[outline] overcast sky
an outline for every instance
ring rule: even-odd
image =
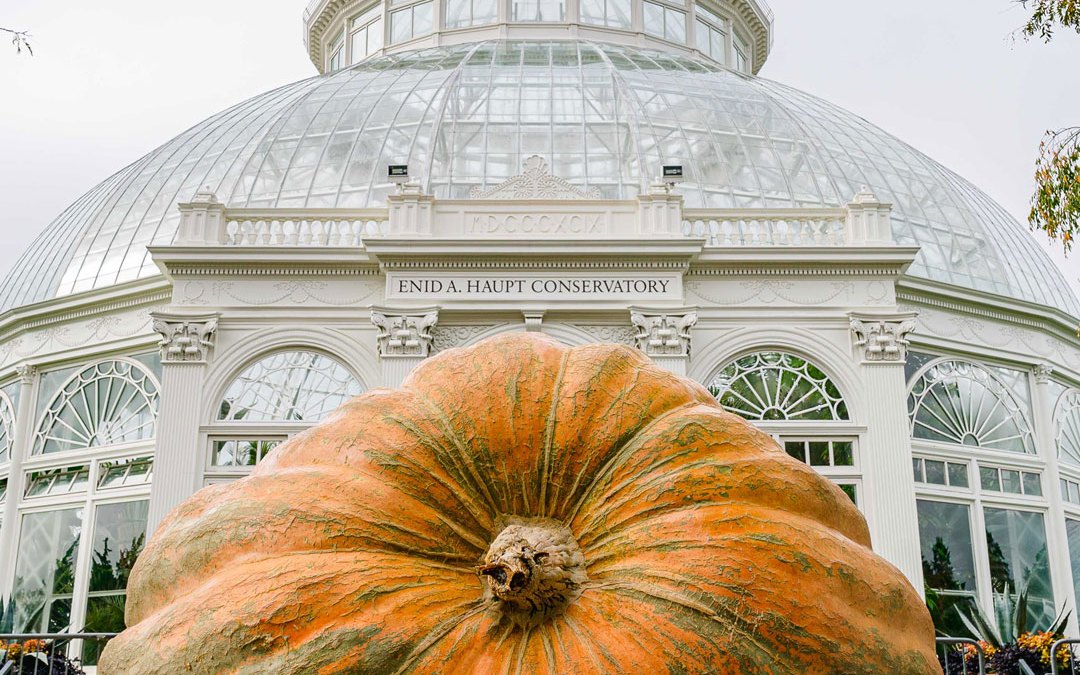
[[[6,273],[27,243],[70,203],[109,175],[199,121],[250,96],[315,73],[303,50],[301,15],[307,0],[192,0],[171,4],[132,0],[3,0],[0,4],[0,26],[31,30],[35,57],[18,56],[0,39],[0,274]],[[1051,46],[1011,38],[1025,16],[1012,0],[909,0],[902,3],[860,0],[770,0],[776,15],[774,50],[761,74],[820,96],[861,115],[968,178],[1026,223],[1035,153],[1044,129],[1080,123],[1080,35],[1063,32]],[[1080,249],[1066,259],[1058,247],[1047,246],[1080,293]]]

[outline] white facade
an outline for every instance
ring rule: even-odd
[[[519,109],[516,173],[485,174],[471,182],[411,147],[403,156],[416,180],[393,193],[385,180],[362,206],[340,206],[349,175],[337,175],[336,207],[314,199],[321,171],[336,151],[331,139],[307,176],[304,206],[287,201],[291,171],[273,179],[280,193],[269,206],[257,195],[257,183],[273,173],[276,146],[291,119],[267,117],[242,143],[264,145],[255,174],[170,150],[126,169],[60,217],[0,290],[9,309],[0,317],[0,477],[6,482],[0,532],[0,591],[15,599],[17,629],[113,630],[132,551],[170,509],[202,486],[243,476],[275,444],[308,427],[348,397],[379,386],[395,386],[429,355],[508,331],[541,331],[568,344],[613,340],[642,349],[664,367],[708,385],[728,408],[755,421],[789,452],[844,487],[866,515],[874,546],[918,587],[937,586],[944,601],[968,596],[987,607],[1004,586],[1028,581],[1041,618],[1074,605],[1080,588],[1080,345],[1075,300],[1048,261],[1006,238],[1024,237],[1023,225],[1002,219],[979,192],[969,207],[927,217],[926,231],[946,243],[935,253],[915,211],[930,212],[906,193],[885,204],[881,187],[780,206],[765,187],[766,159],[756,160],[761,195],[746,206],[710,206],[708,194],[729,190],[740,198],[735,160],[718,164],[707,146],[682,157],[691,179],[668,186],[649,179],[659,174],[663,150],[631,152],[638,187],[623,169],[585,170],[588,176],[556,171],[570,160],[524,154],[530,112]],[[309,18],[339,25],[366,9],[323,2]],[[171,194],[204,177],[211,187],[174,197],[142,176],[183,174]],[[349,150],[349,163],[374,177],[386,164],[378,152],[370,157]],[[306,120],[290,151],[294,167],[307,140],[322,138]],[[221,126],[181,146],[206,149],[224,136]],[[741,129],[742,148],[758,133],[779,144],[777,129]],[[732,3],[716,8],[742,16],[759,5]],[[302,101],[321,111],[335,102],[333,94]],[[874,141],[865,155],[894,153],[887,140]],[[356,68],[387,69],[394,58],[381,56]],[[784,163],[784,180],[794,196],[798,173]],[[753,82],[719,69],[708,78]],[[468,70],[456,70],[453,86],[468,86]]]

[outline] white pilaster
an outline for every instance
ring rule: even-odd
[[[399,387],[412,370],[429,355],[433,340],[432,331],[438,320],[438,307],[398,309],[380,307],[373,307],[371,314],[371,321],[379,330],[377,341],[383,378],[383,387]]]
[[[3,526],[0,532],[0,597],[10,598],[12,588],[17,544],[15,533],[18,528],[18,506],[25,489],[25,480],[22,469],[23,461],[31,453],[34,429],[33,415],[35,411],[34,400],[36,371],[32,366],[24,365],[16,369],[20,379],[20,388],[16,414],[14,443],[12,447],[9,468],[6,500],[3,509]]]
[[[1038,452],[1046,461],[1046,474],[1043,486],[1048,504],[1047,519],[1047,529],[1049,564],[1056,608],[1065,607],[1075,615],[1077,609],[1075,600],[1065,517],[1060,488],[1058,455],[1053,416],[1056,402],[1049,388],[1053,367],[1041,363],[1032,370],[1035,383],[1032,400],[1036,441]],[[1077,635],[1074,622],[1070,622],[1070,635]]]
[[[848,215],[845,230],[847,245],[888,245],[894,243],[891,226],[891,204],[881,202],[868,188],[863,188],[847,206]]]
[[[162,335],[161,346],[163,371],[161,401],[156,430],[154,480],[152,484],[148,517],[148,532],[153,532],[167,513],[201,487],[204,456],[199,447],[199,413],[203,407],[205,372],[219,318],[217,314],[184,315],[154,312],[154,329]]]
[[[207,187],[196,194],[191,202],[178,204],[181,217],[174,243],[177,246],[195,246],[218,245],[225,243],[225,207]]]
[[[691,350],[691,330],[698,320],[697,308],[663,309],[635,308],[630,308],[632,325],[637,332],[634,337],[637,347],[651,357],[656,364],[680,376],[686,376]]]
[[[865,424],[867,429],[859,448],[859,459],[863,477],[863,507],[870,529],[873,548],[900,570],[921,594],[923,587],[923,580],[909,428],[906,404],[906,380],[904,368],[907,355],[907,336],[914,328],[914,314],[892,315],[865,315],[851,314],[850,319],[855,355],[859,362],[859,372],[865,391]]]

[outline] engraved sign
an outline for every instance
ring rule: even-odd
[[[417,301],[440,300],[486,300],[567,301],[586,301],[609,300],[632,302],[643,300],[682,300],[681,274],[677,273],[643,275],[632,273],[604,275],[533,274],[517,276],[507,275],[460,273],[428,274],[406,272],[388,274],[386,297],[390,299],[404,299]]]

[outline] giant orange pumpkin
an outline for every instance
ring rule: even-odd
[[[400,389],[371,391],[342,407],[331,418],[276,449],[247,479],[202,490],[174,511],[155,534],[130,575],[126,631],[103,652],[100,673],[200,673],[936,673],[932,624],[919,596],[896,569],[870,551],[865,521],[839,489],[781,451],[769,437],[721,409],[704,388],[659,369],[634,350],[610,344],[569,349],[538,335],[522,333],[443,353],[420,366]]]

